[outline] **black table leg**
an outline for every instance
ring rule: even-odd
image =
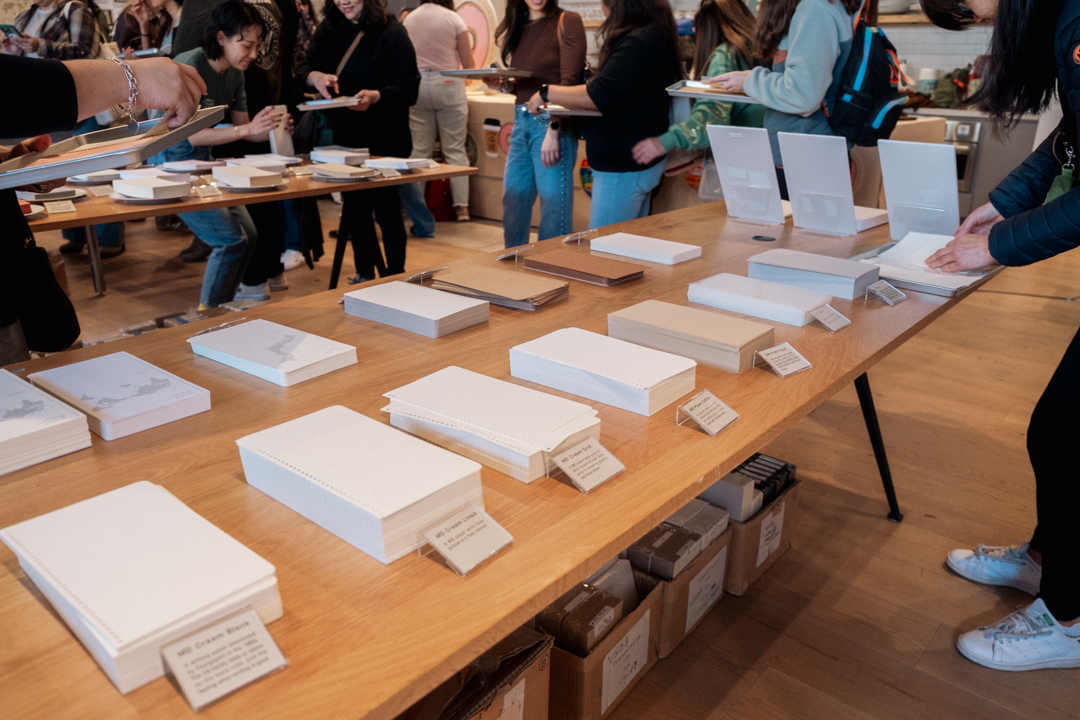
[[[335,248],[329,287],[330,290],[336,289],[343,262],[344,255],[348,239],[345,234],[339,229]]]
[[[864,418],[879,470],[890,510],[887,517],[894,522],[899,522],[904,518],[899,509],[874,404],[872,394],[867,375],[864,373],[855,379],[855,384]]]

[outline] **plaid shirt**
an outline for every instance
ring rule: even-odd
[[[87,6],[78,0],[63,0],[44,10],[32,5],[15,19],[14,26],[23,32],[34,12],[44,12],[48,14],[38,33],[39,42],[37,57],[64,60],[82,59],[96,57],[99,51],[99,30],[93,14]]]

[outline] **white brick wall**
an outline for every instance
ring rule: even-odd
[[[963,67],[972,62],[977,55],[986,53],[992,33],[992,26],[977,26],[961,32],[948,31],[929,25],[911,25],[907,26],[886,26],[882,28],[897,50],[900,60],[907,61],[911,78],[917,78],[919,68],[936,68],[946,72]]]

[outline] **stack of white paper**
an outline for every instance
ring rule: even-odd
[[[347,313],[433,338],[441,337],[488,320],[490,307],[487,301],[469,298],[405,282],[390,282],[357,290],[344,294],[344,308]]]
[[[600,423],[595,410],[589,406],[459,368],[450,366],[408,385],[384,394],[392,401],[386,409],[394,426],[528,483],[554,469],[554,462],[546,469],[544,454],[561,447],[570,447],[590,437],[599,439]]]
[[[24,468],[90,446],[91,440],[85,415],[60,402],[46,393],[5,370],[0,370],[0,475]]]
[[[169,177],[171,173],[160,166],[153,166],[149,167],[142,167],[131,169],[121,169],[119,172],[120,179],[127,180],[131,180],[150,177]]]
[[[429,160],[425,158],[407,158],[381,157],[376,159],[369,159],[365,161],[364,165],[369,168],[378,170],[381,169],[391,169],[401,171],[415,170],[427,168],[430,166]]]
[[[774,331],[771,326],[707,311],[654,300],[649,300],[608,315],[608,336],[690,358],[702,364],[736,374],[752,367],[755,352],[774,346]]]
[[[156,199],[182,198],[191,195],[190,176],[173,176],[169,178],[153,176],[145,176],[131,179],[116,180],[112,182],[112,189],[120,195],[131,198]],[[182,179],[188,177],[187,181]]]
[[[112,440],[210,410],[210,392],[125,352],[120,352],[29,375],[32,382],[87,415],[90,429],[106,440]]]
[[[226,165],[231,167],[242,166],[257,168],[264,170],[271,173],[284,174],[287,169],[287,164],[283,159],[276,156],[256,155],[242,158],[232,158],[226,160]]]
[[[590,247],[595,251],[668,265],[684,262],[701,256],[701,247],[620,232],[591,240]]]
[[[767,281],[753,279],[726,273],[722,273],[688,285],[688,300],[692,302],[748,315],[798,326],[805,326],[814,320],[809,312],[828,303],[833,299],[827,294]]]
[[[313,163],[336,163],[354,166],[361,165],[371,157],[367,148],[352,149],[339,146],[328,146],[314,148],[309,156]]]
[[[257,319],[251,321],[191,337],[188,341],[195,353],[281,386],[290,386],[357,363],[355,347],[265,320]]]
[[[358,179],[377,175],[377,171],[357,166],[338,163],[322,163],[311,166],[312,173],[315,179],[328,178],[336,180],[341,179]]]
[[[274,566],[187,507],[166,490],[149,482],[138,482],[1,530],[0,539],[15,552],[23,569],[123,694],[164,675],[161,647],[251,604],[265,624],[283,615]]]
[[[121,178],[120,172],[114,169],[110,169],[87,173],[72,175],[70,179],[76,182],[90,184],[105,184]]]
[[[696,363],[690,359],[644,347],[577,328],[565,328],[510,349],[511,374],[516,377],[644,415],[650,416],[694,389]]]
[[[785,249],[773,249],[749,258],[749,277],[825,293],[850,300],[864,295],[867,287],[879,279],[877,268],[860,262]]]
[[[480,465],[340,406],[333,406],[237,440],[248,483],[383,563],[389,563],[420,547],[420,533],[454,511],[474,502],[483,508]]]
[[[214,167],[212,170],[214,178],[220,182],[231,187],[239,188],[262,187],[271,187],[281,185],[283,181],[282,172],[272,172],[256,167],[244,165],[228,165],[223,167]]]
[[[225,161],[210,160],[206,161],[202,160],[187,160],[183,161],[171,161],[163,163],[161,167],[165,170],[171,173],[204,173],[209,172],[215,167],[225,166]]]
[[[303,162],[302,157],[271,152],[269,153],[245,154],[245,160],[253,160],[257,162],[280,163],[287,165],[297,165]]]
[[[925,264],[928,257],[947,245],[954,238],[949,235],[928,234],[911,232],[887,250],[870,259],[861,262],[877,265],[881,277],[900,287],[926,291],[925,286],[953,292],[965,288],[986,277],[984,272],[949,273],[931,269]]]

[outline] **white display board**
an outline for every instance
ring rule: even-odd
[[[950,235],[959,227],[959,210],[955,148],[952,144],[881,140],[878,144],[886,201],[888,207],[891,239],[899,240],[912,232]]]
[[[729,217],[769,224],[780,224],[784,222],[784,212],[767,130],[759,128],[752,128],[710,125],[707,129]]]

